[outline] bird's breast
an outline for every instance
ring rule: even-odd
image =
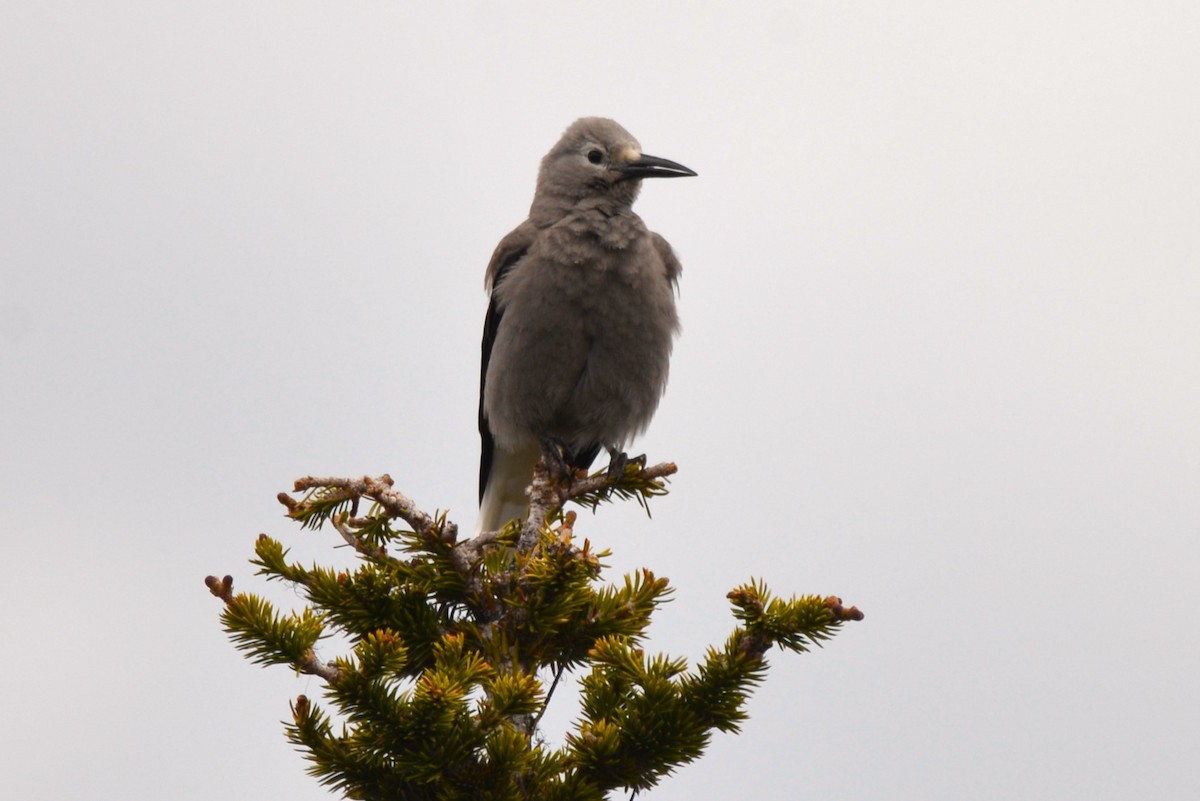
[[[504,312],[487,378],[488,409],[505,410],[494,426],[498,442],[527,432],[552,433],[573,442],[621,443],[645,427],[665,386],[673,337],[678,327],[673,290],[664,261],[644,227],[640,236],[606,236],[614,231],[627,234],[627,228],[589,228],[582,237],[570,225],[545,229],[496,290]]]

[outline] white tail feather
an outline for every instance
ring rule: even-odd
[[[475,533],[497,530],[513,519],[524,520],[528,515],[529,504],[526,489],[530,485],[534,466],[541,453],[535,440],[515,451],[496,447],[480,509]]]

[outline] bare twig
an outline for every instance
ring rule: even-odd
[[[451,551],[451,558],[456,570],[461,575],[467,576],[473,572],[475,564],[482,558],[484,549],[488,546],[494,544],[499,535],[499,531],[482,532],[472,538],[459,543]]]
[[[349,515],[335,515],[329,520],[342,537],[344,541],[361,554],[379,560],[392,560],[385,548],[374,545],[359,537],[351,530],[352,520]]]
[[[313,650],[309,649],[306,654],[304,661],[295,666],[303,673],[317,676],[331,683],[341,678],[342,672],[335,665],[319,660]]]
[[[352,496],[367,497],[376,502],[392,517],[402,519],[412,527],[414,531],[425,536],[435,536],[442,541],[452,545],[457,539],[457,524],[447,522],[440,528],[436,518],[417,508],[412,500],[394,488],[393,480],[387,473],[377,478],[366,476],[356,479],[336,477],[318,477],[308,476],[295,480],[294,491],[301,492],[319,488],[337,488],[345,490]]]

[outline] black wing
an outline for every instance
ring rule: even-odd
[[[484,401],[487,374],[493,346],[503,314],[497,303],[495,292],[510,270],[524,256],[526,249],[514,251],[501,265],[492,281],[491,296],[485,317],[481,347],[482,351],[478,416],[478,426],[481,439],[481,450],[479,480],[479,502],[482,503],[494,457],[495,442],[485,416]]]

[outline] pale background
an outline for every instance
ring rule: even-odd
[[[654,800],[1200,799],[1200,275],[1200,7],[1191,2],[877,2],[514,4],[7,1],[0,8],[0,448],[3,797],[16,799],[326,799],[281,734],[289,699],[320,682],[250,665],[226,641],[201,578],[223,572],[286,603],[294,594],[256,579],[246,561],[259,531],[284,539],[303,560],[347,561],[330,534],[300,533],[273,499],[300,474],[390,473],[420,504],[471,525],[477,466],[475,419],[483,271],[495,242],[526,215],[538,159],[578,115],[616,117],[653,153],[694,167],[700,178],[647,184],[637,210],[674,244],[684,263],[679,340],[668,394],[639,449],[682,468],[650,522],[633,506],[582,519],[580,532],[613,551],[613,576],[643,565],[671,578],[677,593],[653,627],[651,647],[694,660],[732,628],[725,592],[753,576],[782,593],[838,593],[868,616],[812,656],[775,653],[742,735],[716,737],[707,755],[648,794]],[[565,695],[550,720],[561,727],[573,714]]]

